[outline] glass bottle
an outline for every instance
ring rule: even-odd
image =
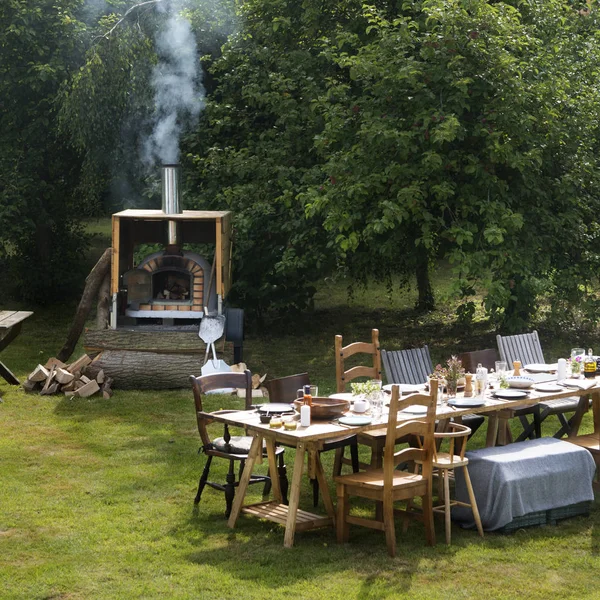
[[[589,347],[588,353],[584,360],[583,371],[584,369],[584,376],[587,378],[595,378],[596,374],[596,370],[597,366],[596,361],[592,353],[592,349]]]
[[[306,427],[310,426],[311,422],[311,413],[312,397],[310,387],[310,385],[305,385],[303,389],[304,389],[303,405],[301,406],[300,413],[300,423],[302,427]]]

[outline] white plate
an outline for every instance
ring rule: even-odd
[[[556,372],[558,368],[558,363],[550,364],[542,364],[535,363],[529,364],[522,367],[527,371],[534,373],[549,373]]]
[[[368,417],[349,416],[345,416],[338,419],[339,423],[345,425],[358,426],[367,425],[371,423],[372,419]]]
[[[400,411],[410,414],[416,414],[423,415],[427,413],[427,408],[426,406],[418,405],[411,405]]]
[[[565,391],[564,387],[560,386],[555,383],[550,382],[548,383],[541,383],[535,386],[535,390],[537,391],[549,393],[560,392]]]
[[[351,393],[335,393],[329,395],[329,398],[340,400],[354,401],[354,395]]]
[[[425,384],[408,384],[401,383],[397,384],[387,384],[383,386],[383,390],[391,392],[393,385],[398,385],[401,393],[406,393],[424,391]]]
[[[469,408],[483,406],[485,405],[485,399],[479,398],[468,398],[466,399],[456,399],[448,401],[448,405],[452,406],[456,408]]]
[[[259,413],[280,414],[288,412],[294,412],[294,406],[290,404],[280,403],[266,403],[257,408]]]
[[[532,377],[522,376],[510,376],[506,378],[506,380],[511,388],[520,388],[524,389],[532,387],[535,381]]]
[[[498,398],[514,400],[528,397],[527,392],[521,390],[513,389],[503,389],[494,391],[494,396]]]

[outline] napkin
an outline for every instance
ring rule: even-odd
[[[596,383],[595,379],[591,380],[579,379],[566,379],[560,382],[563,386],[581,389],[582,390],[586,390],[595,387]]]

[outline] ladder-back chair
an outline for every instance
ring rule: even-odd
[[[359,377],[366,377],[371,379],[380,380],[382,376],[381,367],[381,354],[379,342],[379,332],[376,328],[371,331],[371,342],[354,342],[344,347],[342,335],[335,335],[336,390],[339,394],[348,391],[346,386]],[[367,433],[358,435],[358,442],[371,448],[371,464],[360,463],[361,468],[366,468],[377,465],[382,451],[385,434],[381,432],[377,435]],[[355,365],[347,368],[347,359],[358,354],[363,354],[371,357],[366,361],[372,363],[367,365]],[[352,464],[350,460],[344,457],[344,447],[336,451],[336,468],[341,469],[341,464]]]
[[[373,329],[371,333],[372,342],[355,342],[343,347],[343,338],[340,334],[335,336],[336,379],[337,393],[346,392],[346,385],[358,377],[365,377],[377,380],[381,380],[381,355],[379,343],[379,330]],[[372,359],[372,365],[357,365],[345,370],[346,362],[349,358],[356,354],[364,354],[371,355]]]
[[[437,380],[432,380],[430,394],[416,394],[400,400],[398,386],[393,386],[392,390],[383,464],[381,468],[336,477],[337,502],[336,530],[338,543],[348,542],[349,536],[349,528],[350,524],[365,526],[385,532],[388,552],[392,557],[396,555],[396,540],[394,518],[395,513],[400,512],[405,518],[414,517],[424,522],[427,542],[430,546],[435,544],[432,503],[432,461],[434,449],[434,432],[438,385]],[[370,519],[351,515],[349,501],[352,495],[383,503],[381,518]],[[420,405],[426,407],[427,412],[424,417],[408,421],[398,422],[398,412],[410,405]],[[401,511],[394,509],[394,502],[410,499],[421,496],[422,512]],[[422,438],[422,448],[411,447],[396,451],[396,440],[414,435]],[[397,465],[408,461],[418,461],[420,468],[419,473],[396,470]]]
[[[194,398],[198,429],[202,444],[200,451],[204,452],[207,458],[200,480],[194,504],[199,504],[203,490],[206,485],[225,493],[226,507],[225,517],[229,517],[231,510],[236,488],[239,484],[239,480],[253,440],[252,436],[232,436],[229,431],[228,424],[224,425],[223,436],[212,439],[207,426],[213,421],[210,413],[204,412],[203,401],[203,395],[212,390],[227,388],[240,388],[245,389],[245,410],[250,409],[252,400],[252,383],[250,370],[241,373],[225,372],[196,377],[190,376]],[[210,481],[208,479],[212,461],[214,457],[230,461],[225,483]],[[276,454],[279,458],[278,474],[270,474],[274,476],[279,476],[282,492],[288,488],[285,464],[283,462],[283,448],[276,448]],[[252,475],[249,483],[258,483],[263,482],[265,486],[264,494],[268,494],[270,487],[270,476]],[[237,462],[239,467],[237,481],[235,466]],[[232,412],[232,410],[220,410],[215,413]]]

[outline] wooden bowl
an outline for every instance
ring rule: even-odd
[[[311,418],[319,420],[320,419],[327,419],[336,418],[342,415],[350,409],[350,402],[347,400],[343,400],[324,397],[312,397]],[[303,404],[303,399],[298,399],[293,402],[296,410],[300,413],[300,409]]]

